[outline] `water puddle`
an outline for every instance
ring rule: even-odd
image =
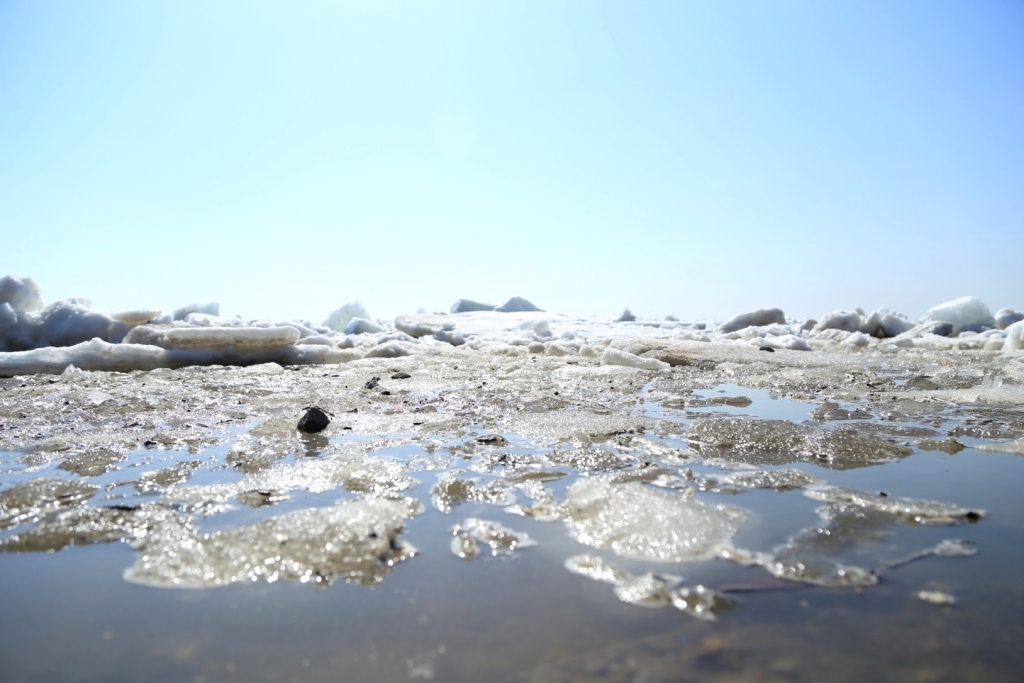
[[[427,358],[332,370],[218,369],[91,375],[71,382],[29,381],[5,387],[0,459],[0,664],[4,680],[303,681],[436,679],[450,681],[793,681],[1014,680],[1024,661],[1015,644],[1024,631],[1017,605],[1024,594],[1016,575],[1024,544],[1023,460],[1013,447],[1024,421],[1015,407],[870,398],[878,379],[860,395],[822,392],[822,376],[766,383],[728,368],[711,377],[565,364],[561,359],[523,360],[513,367],[460,359],[458,366]],[[305,435],[295,428],[304,407],[315,403],[333,416],[326,431]],[[925,385],[899,379],[895,390],[919,391]]]

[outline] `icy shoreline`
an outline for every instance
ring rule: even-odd
[[[127,371],[207,365],[245,366],[273,362],[282,365],[338,364],[364,358],[390,358],[451,353],[457,349],[511,356],[537,354],[601,359],[602,364],[655,369],[688,363],[687,354],[693,343],[746,347],[764,351],[817,351],[894,354],[918,349],[928,351],[979,351],[992,354],[1020,352],[1024,347],[1024,314],[1005,308],[993,315],[981,300],[969,296],[935,306],[917,321],[889,311],[841,310],[803,321],[788,319],[779,307],[746,312],[720,324],[637,318],[627,309],[613,320],[546,312],[518,296],[498,307],[462,299],[452,305],[452,313],[398,315],[394,320],[375,320],[358,301],[346,304],[327,316],[323,324],[301,321],[246,320],[220,316],[217,303],[185,306],[171,313],[152,310],[105,313],[92,310],[89,299],[75,298],[44,305],[39,287],[32,279],[9,276],[0,279],[0,375],[60,374],[71,368],[96,371]]]

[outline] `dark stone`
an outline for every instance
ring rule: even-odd
[[[760,346],[759,349],[760,351],[773,352],[775,351],[775,349],[769,346]]]
[[[311,434],[320,432],[326,428],[330,423],[330,419],[326,413],[318,407],[313,406],[307,408],[305,413],[298,423],[297,428],[302,432]]]
[[[543,312],[543,308],[542,310],[527,300],[521,297],[513,297],[494,310],[498,312]]]
[[[373,376],[365,385],[365,389],[374,389],[379,383],[380,377]]]
[[[391,379],[399,380],[400,379],[406,379],[411,377],[411,375],[407,373],[403,372],[396,372],[395,374],[391,375]]]
[[[480,444],[483,445],[499,447],[503,447],[508,445],[507,439],[500,435],[492,435],[479,436],[475,441]]]

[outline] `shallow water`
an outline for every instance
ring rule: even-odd
[[[1015,644],[1024,633],[1018,572],[1024,546],[1024,458],[975,449],[990,438],[958,436],[965,448],[954,455],[919,448],[925,429],[939,436],[999,413],[1004,425],[1021,416],[1014,407],[924,406],[900,401],[901,419],[867,402],[838,400],[839,410],[868,413],[856,419],[814,419],[826,396],[806,402],[712,378],[679,392],[687,377],[654,380],[648,373],[611,374],[545,360],[508,369],[499,365],[350,367],[338,372],[223,369],[95,376],[81,384],[15,381],[4,386],[5,424],[11,424],[0,458],[0,497],[40,478],[84,483],[98,488],[90,501],[42,495],[36,503],[1,504],[0,669],[3,681],[274,681],[399,680],[620,681],[984,681],[1017,680],[1024,658]],[[415,555],[379,548],[362,557],[379,569],[369,581],[298,552],[312,569],[306,582],[242,572],[242,581],[219,587],[166,589],[178,565],[129,583],[124,571],[181,545],[226,538],[227,554],[243,552],[235,532],[306,510],[328,514],[341,501],[418,500],[423,512],[408,515],[390,547],[415,546]],[[653,609],[621,601],[613,586],[565,570],[568,557],[594,554],[636,576],[654,571],[673,587],[702,585],[721,596],[712,622],[667,605]],[[802,488],[750,488],[737,473],[794,470],[838,488],[939,502],[963,509],[944,523],[923,523],[865,507],[843,508],[807,496]],[[815,444],[806,456],[786,445],[764,452],[720,441],[714,449],[688,440],[691,426],[709,420],[786,420]],[[865,585],[825,586],[773,577],[765,560],[792,556],[805,563],[864,569]],[[472,561],[452,554],[453,528],[473,517],[529,535],[535,545],[479,545]],[[136,546],[67,529],[70,513],[123,505]],[[847,459],[845,430],[853,424],[886,430],[885,443],[905,451],[868,462]],[[301,438],[293,429],[303,406],[319,402],[335,415],[324,434]],[[906,558],[949,539],[963,539],[978,549],[972,556]],[[166,528],[134,507],[142,503],[195,529],[185,536],[163,535]],[[657,558],[676,531],[708,541],[689,557],[686,543]],[[114,454],[81,475],[67,461],[104,449]],[[226,576],[221,559],[196,560],[210,586]],[[72,545],[56,552],[19,552],[28,538]],[[932,605],[915,597],[922,590],[940,591],[956,597],[953,606]],[[384,370],[410,369],[413,379],[389,382]],[[612,519],[594,532],[595,510],[611,511]],[[60,416],[20,426],[62,405]],[[476,486],[438,487],[444,476]],[[324,542],[322,529],[305,542],[320,549]],[[706,538],[703,518],[722,523]],[[363,388],[372,375],[384,377],[380,387]]]

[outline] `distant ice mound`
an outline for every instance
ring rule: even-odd
[[[173,320],[185,320],[190,314],[197,313],[215,316],[219,316],[220,307],[218,302],[212,302],[204,304],[190,304],[177,309],[173,313]]]
[[[371,317],[362,303],[356,301],[344,304],[330,314],[323,324],[326,327],[338,332],[344,332],[346,328],[353,318],[370,319]]]
[[[717,331],[722,334],[726,334],[744,329],[748,327],[760,327],[775,324],[785,324],[785,316],[782,310],[778,308],[768,308],[766,309],[760,309],[739,315],[720,325]]]
[[[529,301],[521,297],[514,296],[500,306],[494,309],[495,311],[508,313],[523,312],[545,312]]]
[[[0,279],[0,305],[5,304],[9,305],[15,312],[20,313],[40,311],[44,306],[39,287],[31,277],[6,276]]]
[[[628,307],[623,309],[622,313],[615,319],[615,322],[631,322],[636,320],[636,316],[635,316]]]
[[[450,307],[450,312],[454,314],[458,313],[487,311],[495,311],[496,305],[483,303],[468,299],[459,299]]]
[[[996,326],[1001,330],[1005,330],[1013,324],[1024,319],[1024,314],[1008,308],[1002,308],[995,315]]]
[[[978,331],[996,326],[996,320],[987,306],[978,297],[967,296],[943,303],[929,309],[927,315],[929,320],[950,322],[953,326],[952,334],[956,335],[965,330]]]

